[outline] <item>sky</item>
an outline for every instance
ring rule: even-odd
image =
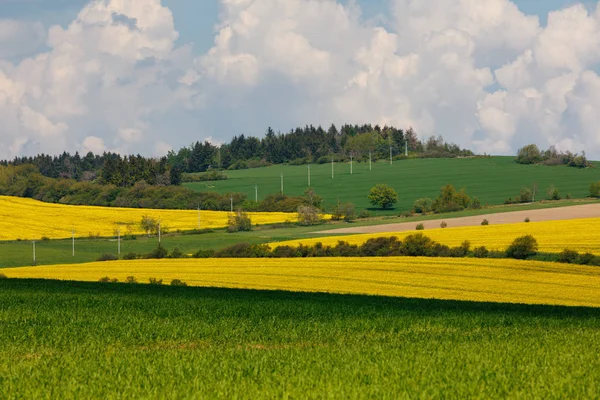
[[[543,0],[83,0],[0,0],[0,159],[43,153],[112,151],[157,156],[199,140],[220,143],[240,134],[262,136],[269,126],[284,133],[297,126],[366,123],[414,128],[421,138],[437,135],[479,153],[514,154],[519,147],[531,143],[585,154],[600,160],[600,8],[597,1]]]

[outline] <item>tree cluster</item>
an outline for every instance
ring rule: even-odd
[[[571,153],[570,151],[560,152],[553,146],[542,152],[536,144],[530,144],[518,149],[515,161],[520,164],[536,164],[540,163],[546,165],[566,165],[579,168],[586,168],[592,166],[588,162],[584,151],[581,155]]]
[[[231,207],[231,198],[235,208],[240,207],[247,211],[262,211],[297,212],[299,206],[308,205],[321,208],[322,198],[311,190],[307,190],[303,196],[288,196],[280,194],[269,195],[262,201],[258,203],[247,199],[245,194],[237,193],[196,192],[188,188],[177,186],[164,186],[150,185],[143,180],[138,182],[131,187],[122,187],[112,184],[105,185],[91,182],[81,182],[71,179],[55,179],[42,176],[33,165],[26,164],[18,166],[0,166],[0,195],[4,195],[30,198],[50,203],[57,203],[75,205],[109,206],[135,208],[172,209],[196,209],[199,205],[203,210],[230,211]]]

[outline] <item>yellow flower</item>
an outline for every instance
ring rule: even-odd
[[[160,221],[164,231],[191,230],[198,228],[198,212],[194,210],[177,210],[133,209],[106,207],[78,206],[45,203],[34,200],[14,197],[0,196],[0,240],[35,240],[45,237],[52,239],[70,238],[74,229],[76,237],[99,236],[107,237],[115,235],[118,228],[123,236],[125,233],[139,234],[143,233],[140,224],[143,216],[148,216]],[[200,229],[227,227],[229,212],[209,211],[202,210],[200,214]],[[293,222],[297,221],[297,214],[285,213],[249,213],[253,224],[261,224],[282,223],[288,221]]]
[[[538,240],[539,252],[558,253],[565,249],[600,254],[600,218],[581,219],[509,224],[452,228],[418,231],[438,242],[453,247],[458,246],[466,240],[471,242],[472,247],[484,246],[491,250],[505,250],[515,238],[525,235],[532,235]],[[271,243],[272,247],[283,245],[297,246],[301,244],[306,245],[313,245],[318,242],[328,245],[335,246],[340,239],[351,244],[362,244],[371,238],[395,236],[401,240],[409,235],[417,233],[417,231],[408,231],[410,232],[366,234],[346,236],[333,236],[290,241],[281,243]]]
[[[167,284],[174,279],[179,279],[192,286],[200,286],[278,290],[345,293],[440,299],[600,307],[600,273],[597,267],[578,266],[553,263],[504,259],[433,258],[390,257],[383,258],[212,259],[148,260],[101,262],[86,264],[17,268],[1,270],[9,278],[33,278],[90,281],[97,281],[103,277],[116,278],[123,283],[128,276],[133,276],[141,283],[148,283],[150,278],[161,279]]]

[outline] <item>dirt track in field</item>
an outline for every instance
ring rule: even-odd
[[[491,225],[514,223],[523,222],[527,217],[532,222],[538,221],[559,220],[600,217],[600,204],[588,204],[584,205],[544,209],[496,213],[466,217],[440,219],[425,221],[401,223],[345,228],[316,232],[314,234],[349,234],[399,232],[415,230],[417,224],[422,223],[426,229],[431,229],[440,228],[441,221],[445,221],[448,228],[453,227],[475,226],[480,225],[483,219],[487,219]]]

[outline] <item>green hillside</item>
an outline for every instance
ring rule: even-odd
[[[415,199],[423,197],[435,197],[443,185],[451,184],[457,188],[465,188],[468,194],[479,198],[483,204],[502,204],[507,197],[515,197],[523,186],[531,187],[534,183],[538,184],[540,194],[537,198],[544,198],[547,186],[554,184],[564,198],[569,192],[573,198],[582,198],[587,196],[590,183],[600,179],[600,168],[580,169],[564,166],[521,165],[514,162],[514,157],[491,157],[487,158],[447,159],[415,159],[395,161],[393,165],[382,161],[373,164],[371,172],[368,163],[354,163],[352,176],[350,172],[350,164],[335,164],[334,169],[335,173],[333,180],[331,174],[331,164],[311,165],[311,184],[317,193],[323,197],[327,206],[331,206],[338,201],[355,203],[359,209],[371,207],[367,199],[369,188],[378,183],[387,183],[399,193],[399,201],[395,211],[386,212],[390,214],[410,210]],[[300,195],[308,186],[308,167],[304,166],[275,165],[270,167],[235,171],[227,171],[230,180],[210,182],[190,183],[185,185],[197,191],[238,192],[246,193],[249,199],[255,199],[254,185],[258,185],[259,200],[268,194],[280,192],[280,174],[284,173],[284,193],[291,195]]]

